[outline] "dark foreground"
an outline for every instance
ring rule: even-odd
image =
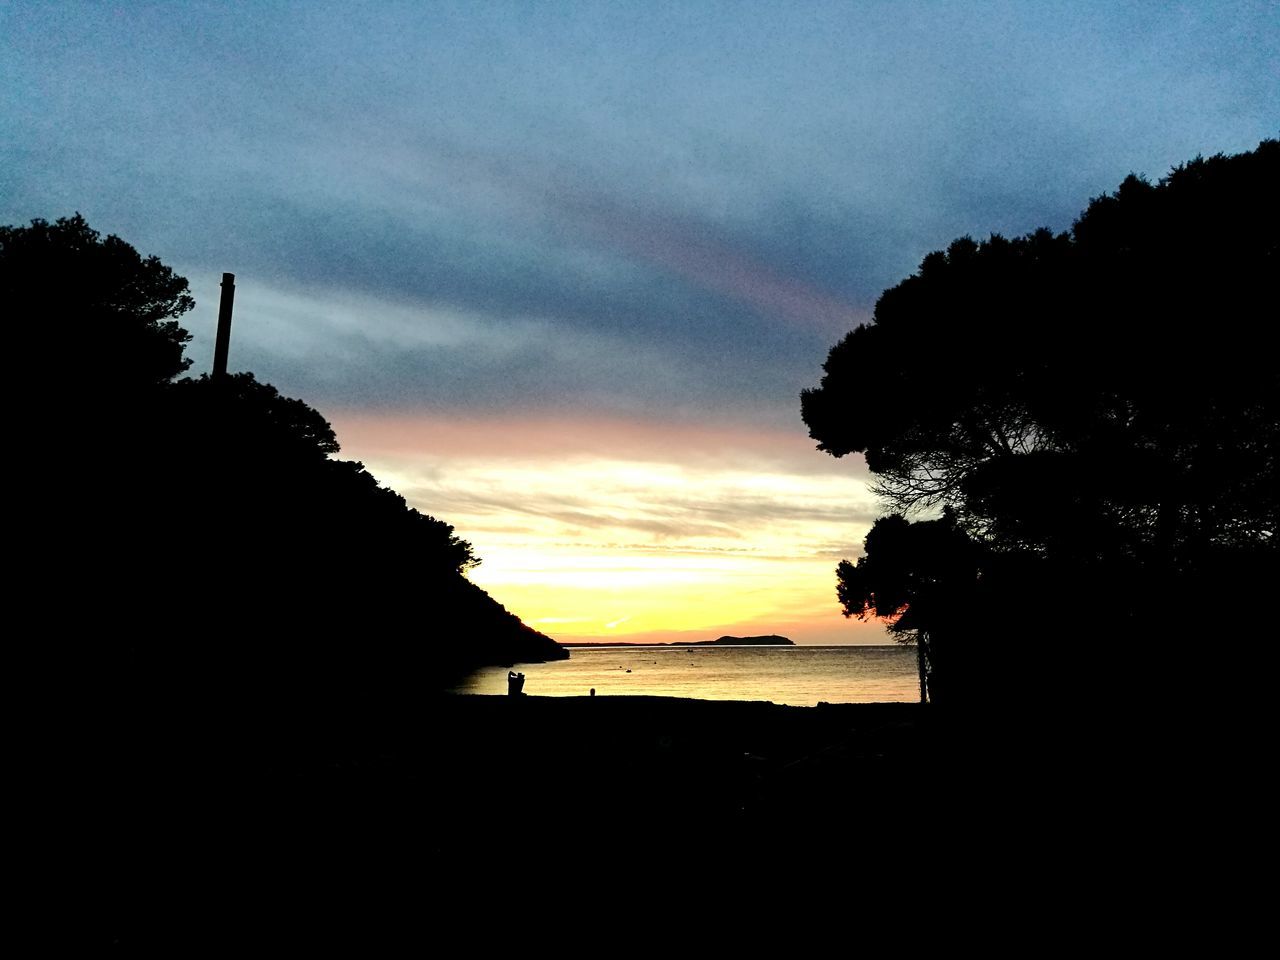
[[[798,869],[833,860],[850,839],[863,850],[915,832],[916,816],[904,806],[934,750],[929,715],[917,704],[878,704],[793,707],[761,702],[718,702],[647,697],[519,698],[444,695],[407,709],[365,708],[330,714],[321,724],[286,724],[273,717],[271,735],[235,730],[244,750],[228,749],[215,729],[193,737],[143,724],[140,750],[118,745],[96,785],[85,823],[94,887],[104,892],[99,929],[122,942],[186,943],[263,924],[274,930],[295,903],[343,902],[330,919],[338,922],[363,896],[411,900],[442,924],[578,892],[698,885],[735,863],[753,865],[746,882],[766,881],[770,857],[785,858]]]
[[[445,697],[432,705],[439,734],[426,743],[393,746],[385,761],[389,775],[427,780],[442,772],[453,788],[436,802],[451,817],[474,826],[476,836],[459,838],[461,850],[494,837],[515,838],[553,851],[559,845],[586,852],[596,843],[582,828],[613,823],[623,833],[640,825],[669,830],[673,820],[693,824],[708,837],[780,817],[823,815],[849,811],[850,791],[863,793],[859,806],[895,796],[899,784],[927,761],[932,747],[927,719],[919,704],[824,705],[812,708],[783,706],[765,702],[719,702],[657,697]],[[444,848],[459,846],[453,838],[443,838]]]
[[[1160,871],[1169,858],[1198,857],[1184,814],[1206,768],[1191,752],[1130,751],[1127,737],[1104,759],[1096,759],[1097,730],[1076,745],[1002,712],[1001,722],[954,719],[914,703],[801,706],[641,697],[574,698],[439,696],[406,710],[366,708],[264,738],[238,755],[217,749],[125,758],[95,784],[80,816],[88,852],[85,882],[98,896],[92,935],[121,944],[178,946],[217,942],[289,945],[346,936],[349,943],[429,941],[447,931],[484,932],[484,925],[515,911],[557,911],[584,898],[727,898],[740,906],[788,894],[797,882],[835,883],[844,894],[881,895],[927,876],[953,899],[975,893],[962,874],[975,867],[1062,884],[1065,865],[1093,870],[1095,885],[1123,878],[1097,873],[1103,863]]]

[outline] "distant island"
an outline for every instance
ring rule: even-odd
[[[560,642],[560,646],[572,648],[583,647],[616,647],[649,646],[691,647],[700,646],[795,646],[794,642],[788,638],[777,635],[738,637],[725,635],[713,640],[697,641],[680,641],[665,643],[635,643],[618,641],[612,642]]]

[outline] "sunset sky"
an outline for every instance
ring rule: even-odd
[[[1280,6],[1273,2],[777,3],[17,3],[0,1],[0,224],[82,213],[92,226],[159,257],[189,279],[199,305],[186,319],[196,373],[209,369],[221,271],[238,275],[231,364],[313,404],[335,424],[343,450],[423,511],[450,522],[484,560],[472,577],[522,618],[557,639],[703,639],[725,633],[783,633],[801,642],[884,642],[881,627],[844,621],[834,598],[834,563],[855,555],[877,510],[862,462],[817,453],[799,416],[799,391],[818,382],[827,350],[928,253],[960,235],[1067,228],[1086,202],[1135,171],[1155,178],[1198,154],[1245,151],[1280,133]]]

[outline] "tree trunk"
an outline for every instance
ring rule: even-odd
[[[927,649],[928,643],[926,635],[922,632],[917,638],[916,644],[917,648],[917,660],[920,694],[920,700],[921,704],[929,702],[927,675]]]

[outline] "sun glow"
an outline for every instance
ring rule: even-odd
[[[783,633],[800,642],[884,642],[880,627],[842,619],[834,593],[836,561],[856,556],[875,509],[855,463],[838,463],[812,449],[803,436],[704,428],[674,438],[670,429],[631,423],[588,421],[479,421],[464,426],[422,418],[374,419],[334,417],[346,456],[355,456],[418,509],[449,521],[483,559],[471,578],[526,622],[561,640],[605,639],[639,641],[754,633]]]

